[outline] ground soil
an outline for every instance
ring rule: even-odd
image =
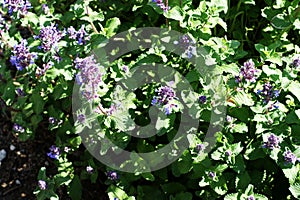
[[[41,167],[46,166],[47,172],[47,176],[51,177],[56,174],[57,168],[54,163],[46,154],[49,148],[53,143],[55,139],[53,135],[49,134],[46,128],[41,127],[33,140],[29,140],[25,142],[20,141],[16,135],[12,131],[12,127],[13,125],[10,119],[9,112],[1,106],[0,109],[0,150],[4,149],[7,153],[6,158],[1,162],[0,169],[0,200],[32,200],[37,199],[33,193],[37,186],[37,175]],[[105,190],[107,186],[101,185],[97,182],[96,184],[91,184],[88,180],[81,183],[84,185],[82,199],[87,199],[108,200]],[[67,190],[64,186],[55,191],[59,195],[59,199],[66,200],[70,199],[67,194]],[[9,150],[12,144],[16,148],[13,150]],[[74,170],[78,172],[78,169]]]

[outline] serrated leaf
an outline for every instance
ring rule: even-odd
[[[298,183],[294,183],[296,184],[291,185],[289,188],[290,191],[295,198],[300,198],[300,184]]]
[[[164,12],[164,16],[167,18],[172,19],[179,21],[182,21],[184,19],[184,15],[182,10],[179,6],[175,6],[171,8],[168,12]]]

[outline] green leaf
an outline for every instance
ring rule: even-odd
[[[247,171],[241,174],[238,174],[235,181],[235,187],[238,189],[242,189],[242,190],[246,189],[246,188],[249,184],[251,180],[251,179]]]
[[[36,89],[37,90],[34,90],[32,95],[31,98],[30,98],[33,103],[33,109],[36,114],[39,114],[43,112],[44,107],[45,103],[43,99],[39,93],[40,92]]]
[[[149,181],[154,181],[155,179],[154,175],[153,174],[149,172],[150,173],[144,173],[143,172],[142,177]]]
[[[111,18],[107,20],[106,25],[104,29],[105,34],[107,37],[111,37],[112,36],[116,33],[118,28],[121,24],[121,22],[119,18],[115,17],[113,18]]]
[[[72,199],[73,200],[81,200],[82,192],[82,186],[79,178],[78,175],[75,175],[70,185],[69,190],[69,195]]]
[[[300,83],[297,81],[293,81],[288,87],[288,89],[292,94],[296,96],[299,101],[300,101]]]
[[[300,198],[300,184],[298,183],[294,183],[296,184],[291,185],[289,188],[290,191],[295,198]]]
[[[175,6],[171,8],[168,12],[164,12],[164,16],[167,18],[172,19],[179,21],[182,21],[184,19],[184,15],[182,10],[179,6]]]
[[[177,182],[173,182],[169,183],[161,185],[162,189],[165,193],[174,194],[178,192],[179,191],[184,191],[186,190],[185,186]]]
[[[285,14],[278,14],[272,18],[271,22],[272,26],[276,28],[277,29],[285,29],[289,27],[290,25],[291,27],[291,23],[288,20],[286,16],[283,15]]]

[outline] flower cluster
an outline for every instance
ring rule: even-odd
[[[47,188],[47,183],[43,180],[39,180],[38,183],[38,187],[42,190],[46,190]]]
[[[179,45],[180,48],[184,50],[188,58],[191,58],[195,52],[195,44],[193,40],[192,42],[192,40],[188,35],[184,35],[179,38],[179,41],[175,41],[174,43],[175,45]]]
[[[61,152],[60,148],[55,146],[56,145],[53,145],[49,148],[50,152],[46,154],[51,158],[56,159],[58,159],[61,153]]]
[[[25,131],[25,129],[20,125],[15,123],[13,126],[13,130],[16,132],[20,133],[24,133]]]
[[[32,9],[31,3],[27,0],[4,0],[3,5],[4,8],[5,6],[8,10],[9,15],[13,15],[11,14],[19,12],[23,15],[27,14],[28,11],[31,7]]]
[[[204,150],[205,149],[205,145],[203,144],[197,144],[195,148],[196,152],[198,153]]]
[[[274,90],[273,86],[268,82],[263,85],[263,90],[258,90],[257,93],[258,94],[262,96],[264,98],[263,103],[267,104],[269,101],[279,96],[279,90]]]
[[[109,179],[113,181],[117,180],[118,178],[119,180],[119,177],[117,173],[118,172],[112,171],[108,171],[107,174],[108,179]]]
[[[285,162],[289,164],[295,164],[298,159],[290,150],[286,150],[288,151],[285,151],[283,155],[284,157]]]
[[[240,70],[240,75],[235,77],[236,78],[236,82],[238,82],[238,83],[242,81],[241,77],[239,76],[242,75],[242,76],[246,81],[251,82],[255,82],[257,77],[257,75],[256,77],[258,71],[255,67],[255,65],[251,58],[250,60],[249,60],[245,62],[244,63]]]
[[[275,148],[278,148],[279,146],[280,141],[279,136],[278,138],[275,134],[271,133],[269,137],[268,136],[266,143],[265,141],[263,147],[266,148],[271,149],[271,150]]]
[[[29,49],[27,46],[27,42],[26,40],[22,40],[20,44],[14,46],[14,50],[12,51],[13,55],[10,57],[10,61],[12,65],[16,66],[17,70],[21,71],[23,68],[27,68],[30,64],[33,64],[35,59],[37,58],[37,54],[35,53],[30,53]]]
[[[58,44],[58,43],[62,38],[64,36],[64,32],[60,31],[54,23],[53,22],[50,26],[44,27],[41,28],[40,33],[38,36],[35,36],[35,39],[40,39],[42,44],[41,45],[39,48],[43,49],[45,52],[49,51],[53,48],[56,48]]]
[[[176,95],[174,91],[171,87],[167,86],[163,86],[155,90],[156,94],[157,92],[157,96],[154,96],[151,103],[153,105],[160,105],[164,106],[166,116],[167,115],[170,115],[173,109],[174,108],[179,106],[173,102],[171,103],[172,100],[177,99]]]
[[[82,59],[77,57],[74,62],[75,63],[75,67],[81,71],[76,75],[76,80],[77,84],[82,85],[83,83],[85,87],[83,93],[87,100],[91,100],[97,98],[98,98],[97,92],[99,88],[99,86],[102,81],[102,73],[100,72],[100,68],[98,64],[96,62],[93,55],[90,56]]]
[[[166,4],[162,1],[164,0],[152,0],[152,2],[157,3],[155,4],[163,10],[163,11],[167,12],[170,8],[169,6],[165,5]]]
[[[83,24],[80,29],[77,31],[75,30],[73,26],[69,27],[67,31],[68,35],[69,33],[69,38],[72,39],[73,39],[77,40],[79,45],[85,45],[86,43],[86,41],[90,40],[90,37],[85,30],[85,26]]]

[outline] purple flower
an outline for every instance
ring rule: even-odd
[[[167,11],[169,10],[169,7],[164,4],[163,0],[152,0],[152,2],[156,3],[156,5],[166,12]]]
[[[188,58],[191,58],[194,53],[195,49],[195,44],[192,40],[188,35],[184,35],[180,37],[179,36],[179,41],[175,41],[174,44],[178,44],[181,49],[184,50]]]
[[[112,180],[113,181],[117,180],[119,177],[117,173],[118,172],[112,171],[108,171],[107,174],[108,179]]]
[[[17,88],[16,91],[17,95],[20,96],[25,96],[26,95],[24,91],[20,88]]]
[[[199,102],[202,104],[203,104],[207,101],[207,97],[203,95],[204,96],[200,96],[199,98]]]
[[[53,145],[49,148],[50,152],[46,154],[48,155],[48,156],[53,159],[58,159],[61,153],[60,148],[55,146],[56,145]]]
[[[44,27],[42,25],[41,31],[40,29],[40,34],[37,36],[35,36],[35,39],[40,39],[42,44],[40,47],[41,48],[45,51],[49,51],[53,48],[56,48],[58,44],[58,43],[64,35],[64,33],[58,29],[56,24],[55,26],[53,22],[50,26]]]
[[[88,174],[92,174],[94,171],[94,170],[91,166],[87,166],[86,169],[86,170]]]
[[[204,150],[205,149],[205,145],[203,144],[197,144],[195,148],[198,153]]]
[[[39,180],[38,183],[38,187],[42,190],[46,190],[47,188],[47,183],[43,180]]]
[[[20,12],[23,15],[27,14],[28,10],[28,9],[32,8],[31,3],[27,0],[4,0],[3,5],[4,8],[8,8],[8,11],[9,15],[12,15],[14,11],[14,13]]]
[[[295,164],[298,159],[290,150],[286,150],[288,151],[285,151],[283,155],[284,157],[285,162],[288,164]]]
[[[58,120],[53,117],[49,117],[48,121],[49,121],[50,124],[55,124],[57,121]]]
[[[128,71],[128,66],[126,65],[125,64],[122,68],[122,69],[126,74]]]
[[[39,77],[44,75],[49,68],[53,66],[53,62],[49,61],[51,62],[49,62],[45,64],[43,64],[43,68],[39,68],[39,66],[36,70],[36,77]]]
[[[242,67],[241,66],[240,73],[242,76],[246,81],[255,82],[256,80],[256,74],[258,71],[255,67],[255,65],[251,58],[250,60],[246,61]],[[236,77],[236,82],[241,82],[241,80],[240,79]]]
[[[77,116],[77,120],[81,123],[84,123],[86,118],[85,119],[85,115],[84,114],[80,114]]]
[[[300,58],[295,58],[292,63],[292,66],[295,67],[295,68],[300,67]]]
[[[167,105],[171,100],[176,99],[176,95],[174,91],[171,87],[167,86],[163,86],[161,87],[160,88],[155,90],[157,94],[158,95],[153,98],[154,100],[155,98],[156,104],[163,105]]]
[[[117,106],[114,104],[113,103],[107,111],[106,112],[108,116],[109,114],[109,116],[113,114],[117,109]]]
[[[85,87],[83,93],[87,100],[91,100],[98,97],[97,94],[99,87],[99,86],[102,81],[102,74],[100,71],[100,67],[96,62],[93,55],[82,59],[77,57],[74,62],[75,64],[75,68],[79,69],[79,73],[76,76],[76,80],[77,84],[86,86]]]
[[[228,149],[225,153],[226,156],[231,156],[232,154],[233,153],[229,150]]]
[[[70,39],[75,39],[77,40],[79,45],[85,45],[87,40],[90,40],[90,37],[85,30],[85,26],[83,24],[80,29],[77,31],[75,30],[73,26],[69,27],[67,31]]]
[[[20,125],[15,123],[13,126],[13,130],[16,132],[20,133],[24,133],[25,131],[25,129],[21,126]]]
[[[271,149],[271,150],[275,148],[278,148],[279,146],[280,141],[279,136],[278,138],[275,134],[271,133],[269,137],[268,136],[266,143],[265,141],[263,147],[266,148]]]
[[[264,98],[263,103],[267,104],[269,101],[279,96],[279,90],[274,90],[272,85],[268,82],[263,85],[263,89],[262,90],[258,90],[257,93],[259,95],[263,97]]]
[[[216,176],[215,172],[209,172],[208,175],[210,178],[214,178]]]
[[[248,196],[247,200],[255,200],[255,197],[251,195],[249,196]]]
[[[165,114],[167,115],[171,114],[174,108],[178,107],[179,106],[174,103],[171,103],[172,100],[177,99],[176,95],[174,91],[171,87],[167,86],[163,86],[159,88],[154,91],[158,94],[155,96],[154,96],[151,102],[152,105],[160,105],[164,106]]]
[[[10,57],[10,60],[11,64],[16,66],[17,70],[21,71],[23,68],[27,68],[30,64],[33,64],[35,59],[37,58],[37,54],[35,53],[31,53],[30,54],[29,49],[27,46],[27,42],[26,40],[22,40],[20,44],[14,46],[14,50],[12,51],[13,55],[13,56]]]
[[[174,108],[178,107],[179,106],[173,103],[169,103],[164,106],[165,113],[166,115],[170,115],[172,112]]]
[[[42,7],[43,12],[47,15],[50,13],[50,10],[47,4],[43,4]]]

